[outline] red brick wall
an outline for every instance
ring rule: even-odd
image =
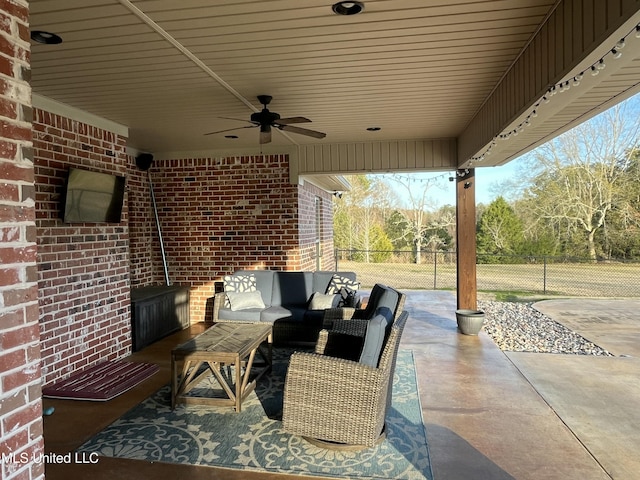
[[[105,173],[124,175],[128,173],[124,138],[104,130],[41,110],[37,108],[34,112],[33,129],[35,175],[41,346],[43,382],[46,385],[102,360],[119,358],[131,352],[129,281],[129,236],[126,201],[121,224],[93,223],[64,224],[60,217],[64,186],[69,167],[74,166]]]
[[[155,161],[151,169],[165,247],[171,283],[191,286],[191,322],[205,320],[206,302],[214,293],[213,282],[236,270],[247,268],[301,270],[315,270],[315,260],[309,261],[311,248],[315,251],[315,243],[309,247],[307,232],[302,239],[299,228],[301,209],[307,209],[310,201],[312,220],[304,229],[315,228],[315,214],[313,202],[316,195],[325,196],[324,203],[331,209],[330,195],[312,186],[292,185],[289,181],[288,157],[282,155],[217,158],[178,159]],[[156,284],[165,281],[160,263],[159,247],[152,215],[140,215],[153,229],[140,227],[141,237],[131,239],[132,244],[144,244],[135,255],[148,255],[151,248],[154,264],[149,275],[142,275],[132,266],[132,285],[144,285],[151,276]],[[130,189],[131,207],[146,210],[149,204],[147,181],[142,182],[138,189]],[[326,235],[332,245],[331,228],[325,228]]]
[[[303,186],[299,187],[298,205],[299,213],[299,239],[301,259],[300,269],[310,271],[317,269],[316,252],[316,233],[317,229],[316,210],[316,201],[320,201],[320,241],[321,247],[320,270],[335,270],[335,264],[333,240],[333,226],[332,222],[333,210],[333,196],[313,185],[305,182]]]
[[[136,287],[165,283],[156,231],[155,220],[153,213],[149,184],[148,173],[137,168],[133,157],[129,157],[127,162],[130,166],[127,179],[130,259],[131,268],[130,272],[131,286]],[[154,191],[158,189],[154,187]]]
[[[36,261],[36,237],[34,200],[35,196],[31,141],[31,104],[29,80],[29,51],[28,8],[25,2],[3,1],[0,12],[0,114],[0,228],[0,450],[0,477],[4,479],[29,479],[44,478],[44,465],[30,462],[13,461],[11,455],[25,455],[28,459],[43,452],[38,317],[38,295]]]

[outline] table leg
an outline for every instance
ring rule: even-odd
[[[177,371],[175,354],[172,353],[171,358],[171,410],[175,409],[177,390]]]
[[[236,412],[240,413],[241,409],[241,405],[243,397],[243,389],[242,362],[239,354],[235,359],[236,384],[235,407]]]

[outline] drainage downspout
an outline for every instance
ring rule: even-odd
[[[150,168],[153,161],[153,155],[146,153],[136,156],[136,163],[139,168],[144,171],[146,170],[148,174],[149,185],[153,211],[154,213],[157,232],[159,240],[161,254],[165,280],[165,285],[170,286],[171,284],[169,277],[167,262],[162,233],[153,186]]]

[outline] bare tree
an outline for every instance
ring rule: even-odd
[[[359,250],[365,251],[363,261],[370,262],[370,252],[378,238],[372,238],[372,232],[376,231],[374,227],[384,224],[383,215],[390,210],[390,198],[393,197],[387,186],[379,177],[367,175],[356,175],[349,178],[351,189],[343,194],[342,198],[336,199],[334,210],[334,241],[338,249]]]
[[[614,207],[619,208],[619,203],[624,201],[624,177],[632,160],[632,150],[637,145],[640,126],[637,109],[633,109],[629,102],[624,102],[560,136],[535,150],[530,156],[529,166],[533,175],[532,185],[525,191],[526,204],[535,218],[542,219],[552,224],[558,231],[583,232],[588,256],[594,261],[597,257],[595,236]]]
[[[437,227],[430,219],[428,208],[435,211],[434,204],[430,197],[431,190],[438,185],[438,178],[423,179],[415,175],[409,175],[393,174],[388,179],[397,186],[402,188],[406,195],[408,207],[398,210],[404,218],[404,229],[402,233],[405,238],[411,242],[415,250],[415,264],[421,263],[421,257],[422,247],[428,243],[432,243],[434,239],[425,239],[425,233],[429,230]]]

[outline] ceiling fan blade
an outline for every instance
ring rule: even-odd
[[[241,119],[238,118],[219,116],[221,117],[217,117],[217,118],[230,120],[239,121],[247,123],[256,123],[254,122],[249,121],[251,120]]]
[[[285,131],[304,135],[320,139],[327,137],[325,133],[320,132],[299,127],[287,125],[278,126],[279,129]]]
[[[204,135],[210,135],[228,132],[243,129],[250,128],[254,128],[258,126],[259,125],[250,125],[248,126],[238,127],[217,131],[212,132],[204,133]]]
[[[307,118],[303,117],[290,117],[286,118],[281,118],[273,122],[277,125],[287,125],[297,123],[309,123],[312,121]]]

